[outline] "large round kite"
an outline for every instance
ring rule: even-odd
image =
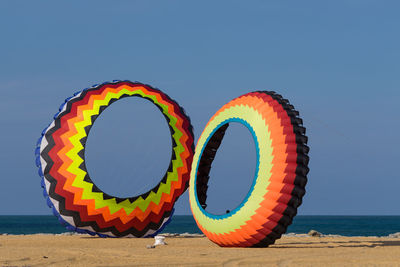
[[[245,94],[235,99],[225,105],[210,119],[198,141],[192,165],[189,192],[191,209],[198,226],[209,239],[221,246],[258,247],[265,247],[275,242],[286,230],[295,215],[305,193],[306,177],[308,170],[308,155],[307,138],[299,114],[289,102],[274,92],[261,91]],[[215,215],[206,211],[206,204],[209,173],[213,160],[227,128],[231,122],[237,122],[246,126],[252,135],[256,146],[257,160],[254,180],[246,197],[237,208],[223,215]],[[237,179],[232,177],[226,177],[226,193],[229,192],[229,179]]]
[[[96,234],[103,237],[118,237],[127,236],[142,237],[154,235],[168,223],[173,211],[174,203],[188,186],[190,168],[194,151],[192,127],[189,118],[178,104],[162,92],[147,85],[125,81],[116,81],[112,83],[106,83],[86,89],[67,99],[54,117],[54,121],[43,131],[36,148],[36,161],[42,181],[43,192],[52,211],[68,229],[83,233]],[[127,198],[121,198],[109,195],[103,192],[93,183],[85,166],[85,145],[88,134],[95,120],[105,108],[117,100],[130,96],[142,97],[154,103],[163,114],[168,123],[172,139],[172,158],[168,169],[158,185],[146,193],[138,196]]]

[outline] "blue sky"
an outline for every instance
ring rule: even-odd
[[[310,170],[306,196],[298,214],[360,214],[399,215],[400,181],[397,167],[399,163],[400,99],[400,19],[398,12],[400,5],[397,1],[345,1],[67,1],[0,1],[0,114],[2,149],[1,158],[0,214],[51,214],[41,193],[40,182],[34,162],[34,146],[41,132],[66,97],[93,84],[115,79],[140,81],[161,89],[183,106],[192,119],[196,140],[210,117],[225,103],[242,94],[255,90],[275,90],[290,100],[300,112],[309,137],[310,155]],[[170,142],[166,124],[155,108],[141,99],[125,99],[114,104],[100,116],[93,128],[87,144],[87,163],[92,178],[105,191],[126,196],[145,190],[146,184],[156,183],[168,164]],[[239,125],[232,125],[217,156],[211,178],[209,203],[216,212],[231,208],[243,198],[251,182],[255,164],[254,145],[249,133]],[[186,193],[176,204],[176,214],[191,214]]]

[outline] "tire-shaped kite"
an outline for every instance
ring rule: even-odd
[[[197,224],[204,234],[212,241],[221,246],[254,247],[265,247],[275,242],[286,230],[295,215],[305,193],[306,177],[309,170],[307,166],[309,159],[307,155],[309,150],[302,121],[298,116],[299,114],[289,102],[274,92],[264,91],[258,91],[243,95],[231,101],[225,105],[210,119],[198,141],[192,165],[189,189],[189,194],[191,209]],[[246,126],[253,136],[256,147],[257,159],[255,175],[252,185],[246,197],[237,208],[222,215],[214,215],[206,211],[207,185],[211,166],[216,153],[224,136],[226,130],[231,122],[237,122]]]
[[[174,203],[183,192],[187,189],[190,176],[190,169],[194,151],[192,126],[189,118],[178,104],[162,92],[147,85],[125,81],[116,81],[94,86],[77,93],[60,106],[59,111],[54,117],[54,121],[44,130],[35,150],[37,164],[42,181],[43,192],[48,204],[58,218],[68,229],[83,233],[96,234],[102,237],[142,237],[155,235],[168,223],[173,212]],[[172,158],[168,169],[158,185],[144,194],[128,198],[122,198],[111,196],[101,191],[92,181],[85,167],[85,143],[92,125],[101,112],[112,103],[122,98],[132,96],[141,97],[154,103],[162,113],[168,123],[172,139]]]

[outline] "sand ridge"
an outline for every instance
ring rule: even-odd
[[[151,249],[145,247],[154,243],[154,239],[150,238],[139,239],[135,238],[100,238],[87,235],[39,235],[0,235],[0,266],[323,266],[400,266],[400,238],[378,237],[349,237],[327,236],[320,237],[298,236],[284,236],[273,245],[267,248],[221,248],[204,237],[187,238],[177,237],[168,237],[164,240],[169,244]]]

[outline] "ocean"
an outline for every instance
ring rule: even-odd
[[[312,229],[325,234],[329,234],[347,236],[386,236],[390,234],[400,232],[400,216],[296,216],[292,225],[289,226],[287,233],[293,233],[300,234],[307,233]],[[13,234],[15,235],[28,234],[49,233],[56,234],[68,232],[58,221],[55,216],[29,216],[0,216],[0,234]],[[201,233],[194,220],[191,215],[174,215],[169,225],[166,226],[162,233]]]

